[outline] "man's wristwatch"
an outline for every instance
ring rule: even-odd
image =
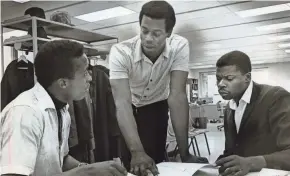
[[[88,164],[89,163],[84,163],[80,162],[77,167],[80,167]]]

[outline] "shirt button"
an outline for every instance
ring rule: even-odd
[[[150,83],[151,82],[154,80],[150,79]]]
[[[149,88],[146,89],[149,90]]]
[[[145,99],[147,96],[144,96]]]

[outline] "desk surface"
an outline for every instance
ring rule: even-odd
[[[214,166],[207,164],[186,163],[163,162],[158,164],[157,165],[159,172],[159,176],[194,176],[205,175],[210,176],[214,176],[218,175],[218,171]],[[290,176],[290,172],[286,171],[269,169],[263,169],[259,172],[255,172],[247,174],[246,176]],[[129,172],[127,176],[135,176],[131,174]],[[152,174],[147,175],[152,176]]]

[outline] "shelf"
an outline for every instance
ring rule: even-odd
[[[36,19],[38,27],[39,26],[43,26],[48,36],[58,37],[68,39],[72,39],[88,43],[98,42],[106,40],[110,40],[117,39],[117,38],[104,35],[96,33],[92,31],[88,31],[83,29],[61,23],[48,20],[36,17],[27,17],[21,18],[17,17],[19,18],[11,19],[12,20],[2,22],[2,27],[18,30],[28,31],[28,28],[32,26],[32,19]]]
[[[17,43],[22,43],[22,49],[21,47],[20,51],[27,51],[32,52],[33,43],[33,39],[32,37],[26,38],[21,38],[21,36],[19,40],[10,41],[8,42],[4,42],[4,46],[7,46],[14,47],[14,44]],[[109,54],[109,52],[108,50],[104,50],[96,48],[92,45],[83,44],[86,55],[90,57],[90,56],[94,56],[105,55]],[[43,38],[37,38],[38,44],[39,45],[41,45],[47,42],[51,41],[51,40]]]
[[[25,45],[26,46],[30,45],[31,47],[33,46],[32,42],[33,38],[31,37],[27,38],[25,38],[17,40],[5,42],[4,41],[3,45],[6,46],[14,47],[14,44],[17,43],[21,43]],[[48,39],[42,38],[37,38],[37,40],[39,44],[43,44],[51,40]]]

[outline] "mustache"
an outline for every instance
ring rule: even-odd
[[[224,89],[218,89],[219,92],[230,92]]]

